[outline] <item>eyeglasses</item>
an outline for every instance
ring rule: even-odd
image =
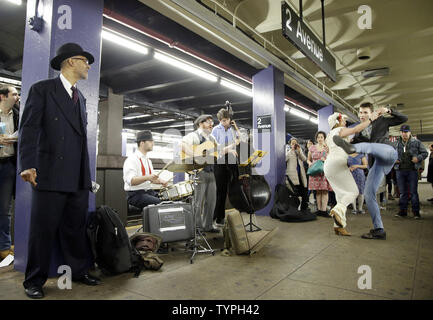
[[[83,58],[70,58],[72,59],[81,60],[82,61],[87,65],[89,65],[89,61],[87,59]]]

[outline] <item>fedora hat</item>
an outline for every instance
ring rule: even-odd
[[[208,119],[212,119],[212,115],[208,114],[202,114],[204,115],[200,115],[194,122],[195,127],[198,128],[200,123],[207,121]]]
[[[75,56],[83,56],[87,58],[89,64],[92,64],[94,62],[94,58],[92,54],[89,53],[84,51],[78,44],[74,43],[66,43],[59,47],[56,52],[56,56],[51,60],[50,64],[52,68],[56,70],[60,70],[60,66],[63,61],[68,58]]]

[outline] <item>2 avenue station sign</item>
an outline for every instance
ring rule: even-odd
[[[283,35],[305,55],[317,65],[332,81],[336,82],[336,65],[334,57],[329,52],[323,44],[301,20],[297,14],[293,10],[286,2],[282,2],[282,29]]]

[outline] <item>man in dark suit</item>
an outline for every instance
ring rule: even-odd
[[[87,79],[90,66],[94,61],[94,57],[75,43],[66,43],[57,50],[57,55],[51,61],[51,68],[62,71],[59,77],[38,82],[31,86],[20,123],[19,136],[19,165],[18,170],[23,180],[29,182],[32,186],[31,218],[28,245],[28,257],[24,285],[26,294],[31,298],[44,298],[42,287],[47,280],[53,244],[58,241],[66,263],[71,268],[73,281],[78,281],[90,285],[97,285],[100,280],[88,275],[88,253],[86,237],[86,217],[88,210],[89,190],[91,186],[89,159],[87,145],[87,127],[86,100],[76,86],[76,81]]]

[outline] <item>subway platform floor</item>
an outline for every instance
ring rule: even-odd
[[[352,215],[348,209],[348,230],[352,233],[352,237],[343,237],[333,234],[332,219],[320,217],[315,221],[300,223],[284,223],[268,217],[258,216],[256,220],[259,227],[269,230],[277,226],[279,230],[269,244],[252,256],[222,256],[223,240],[222,233],[207,236],[216,252],[215,257],[207,253],[198,254],[190,265],[190,253],[184,251],[182,244],[171,245],[169,253],[160,255],[165,264],[159,271],[143,271],[138,279],[131,273],[111,277],[101,276],[103,284],[93,287],[72,283],[72,290],[60,290],[57,286],[57,278],[49,279],[44,288],[46,296],[44,300],[106,300],[111,299],[132,300],[287,300],[291,299],[306,300],[316,299],[321,300],[386,300],[391,299],[404,300],[433,299],[433,204],[425,199],[433,197],[433,190],[430,184],[421,183],[419,187],[422,220],[394,218],[398,210],[398,200],[388,201],[386,210],[381,211],[388,240],[362,240],[361,235],[371,229],[370,215]],[[23,274],[9,266],[0,268],[0,300],[27,299],[22,286]],[[359,289],[358,284],[366,274],[362,266],[368,266],[371,271],[371,289]]]

